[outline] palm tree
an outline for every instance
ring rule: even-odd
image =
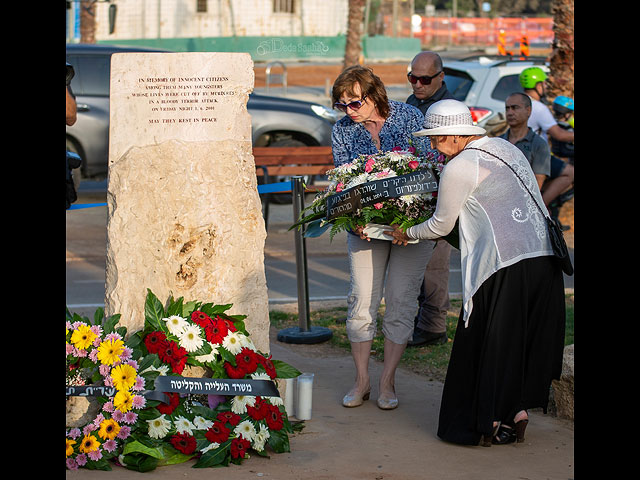
[[[365,0],[349,0],[348,5],[348,20],[345,52],[343,69],[353,65],[359,64],[362,51],[361,41],[364,16]]]
[[[550,60],[549,98],[552,99],[559,95],[564,95],[573,98],[574,94],[574,0],[553,0],[551,8],[554,19],[554,38]]]

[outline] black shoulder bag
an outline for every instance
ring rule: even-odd
[[[512,167],[506,162],[499,157],[492,153],[482,149],[467,146],[466,150],[475,150],[483,152],[496,158],[508,166],[520,181],[532,198],[540,212],[546,220],[550,239],[553,251],[564,273],[570,276],[573,275],[574,271],[562,231],[556,220],[546,215],[539,205],[535,198],[524,182]]]

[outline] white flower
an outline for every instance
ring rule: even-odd
[[[262,397],[265,399],[269,401],[272,405],[277,406],[284,405],[284,402],[281,397],[271,396],[267,397]]]
[[[152,365],[145,369],[144,371],[140,372],[140,374],[151,371],[156,371],[160,372],[160,375],[166,376],[168,373],[170,368],[168,364],[163,364],[159,367],[156,367]]]
[[[211,352],[209,354],[203,355],[199,355],[195,357],[197,361],[199,361],[203,363],[211,362],[215,362],[215,358],[218,353],[217,346],[209,342],[207,342],[211,348]]]
[[[271,379],[267,373],[263,372],[256,372],[252,374],[251,373],[251,378],[255,380],[271,380]]]
[[[243,334],[238,332],[239,334],[240,341],[241,345],[241,347],[245,347],[251,350],[256,351],[258,351],[257,350],[251,339],[247,336]]]
[[[235,396],[232,400],[231,405],[231,409],[233,413],[239,414],[243,414],[247,412],[246,405],[253,406],[255,403],[255,396]]]
[[[244,420],[235,427],[234,432],[236,435],[241,436],[245,439],[251,442],[255,438],[256,432],[254,425],[248,420]]]
[[[184,348],[188,352],[194,352],[200,348],[204,344],[204,339],[200,335],[201,332],[199,327],[196,325],[186,325],[183,330],[178,336],[180,346]]]
[[[240,337],[241,334],[238,332],[231,332],[231,330],[223,340],[222,346],[229,351],[233,356],[241,352],[242,346],[242,341]]]
[[[267,426],[261,423],[260,429],[255,435],[253,445],[252,443],[252,448],[257,451],[263,451],[266,441],[270,438],[270,433]]]
[[[148,434],[151,438],[155,438],[157,439],[165,437],[169,431],[171,427],[171,422],[165,418],[164,413],[162,415],[156,418],[151,420],[147,420],[148,426]]]
[[[209,420],[206,419],[200,416],[196,416],[193,421],[193,423],[196,429],[201,430],[207,430],[213,425],[213,421]]]
[[[174,335],[179,336],[188,324],[186,319],[176,315],[174,315],[167,318],[163,318],[167,325],[169,332]]]
[[[187,433],[193,436],[193,430],[196,429],[195,425],[188,419],[182,416],[178,416],[175,420],[175,425],[178,433]]]
[[[218,448],[220,445],[220,444],[216,442],[212,442],[204,448],[200,450],[203,453],[205,453],[210,450]]]

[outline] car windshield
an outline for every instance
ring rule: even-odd
[[[473,84],[473,79],[465,72],[444,67],[445,76],[444,81],[449,91],[457,100],[461,101],[465,100],[470,89]]]
[[[74,68],[76,74],[72,80],[71,87],[75,95],[102,96],[109,96],[110,67],[110,56],[76,55],[68,55],[67,60]]]

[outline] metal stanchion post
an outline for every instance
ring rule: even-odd
[[[293,327],[284,329],[279,332],[277,337],[279,341],[287,343],[296,343],[307,344],[323,342],[332,337],[332,331],[325,327],[310,326],[309,321],[309,302],[308,285],[306,243],[304,236],[304,227],[294,230],[295,240],[296,264],[298,303],[299,327]],[[292,179],[292,189],[293,221],[296,222],[300,214],[304,208],[304,192],[303,177],[295,175]]]

